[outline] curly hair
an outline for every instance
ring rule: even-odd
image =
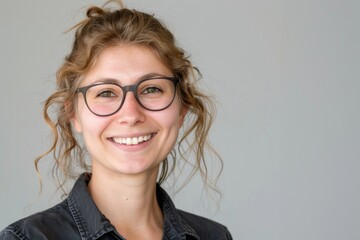
[[[45,101],[43,113],[46,122],[52,130],[53,140],[51,147],[35,160],[35,168],[39,174],[38,166],[39,161],[49,154],[53,153],[54,162],[52,174],[57,181],[59,188],[63,188],[66,181],[78,177],[74,168],[79,167],[83,170],[90,171],[90,165],[86,160],[84,151],[72,128],[71,119],[75,111],[76,97],[76,90],[79,86],[81,78],[95,65],[100,53],[106,48],[120,44],[134,44],[147,46],[155,53],[166,67],[179,79],[178,92],[182,105],[188,109],[184,125],[177,146],[171,153],[172,160],[170,165],[168,158],[162,162],[158,181],[161,185],[175,169],[177,154],[185,163],[189,163],[192,169],[185,184],[199,171],[206,185],[217,191],[216,183],[223,166],[221,158],[209,144],[207,138],[215,113],[215,109],[210,97],[200,91],[197,83],[201,74],[192,64],[182,48],[177,46],[173,34],[153,15],[142,12],[125,8],[120,1],[114,1],[120,3],[120,9],[106,8],[107,4],[102,7],[95,6],[88,8],[86,18],[74,26],[71,30],[76,29],[74,42],[70,53],[66,58],[56,74],[57,82],[56,91]],[[220,161],[220,168],[214,182],[210,180],[205,157],[208,152]],[[51,117],[51,109],[55,109],[55,116]],[[192,153],[195,159],[191,162]]]

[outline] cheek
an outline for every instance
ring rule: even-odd
[[[164,112],[160,111],[158,116],[157,117],[159,123],[163,126],[167,128],[171,131],[175,131],[178,132],[182,125],[184,119],[179,106],[177,105],[176,105],[172,108],[166,109]]]
[[[74,118],[72,119],[73,125],[75,129],[78,133],[80,133],[85,137],[88,135],[95,135],[101,133],[101,132],[105,127],[108,123],[107,124],[106,118],[104,118],[96,116],[90,112],[87,108],[87,107],[84,102],[79,102],[76,111]]]

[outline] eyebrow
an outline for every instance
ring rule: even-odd
[[[149,73],[142,76],[137,79],[136,83],[145,79],[153,78],[158,77],[171,77],[173,76],[169,76],[157,73]],[[121,81],[117,79],[111,78],[100,78],[92,83],[92,84],[105,83],[110,83],[121,84]]]

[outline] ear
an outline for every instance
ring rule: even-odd
[[[82,130],[80,122],[75,113],[74,114],[74,115],[70,120],[73,126],[73,128],[77,131],[75,132],[81,133],[82,131]]]
[[[179,128],[181,128],[184,122],[186,114],[187,114],[188,110],[188,109],[187,107],[183,107],[180,109],[179,118]]]
[[[72,124],[72,125],[76,132],[80,133],[82,132],[81,123],[80,125],[80,120],[78,118],[76,110],[74,110],[74,112],[70,119],[70,121]],[[69,102],[65,102],[64,105],[65,109],[70,107],[70,103]]]

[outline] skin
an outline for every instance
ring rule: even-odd
[[[83,96],[79,94],[75,113],[72,122],[76,131],[81,134],[92,160],[92,178],[89,184],[89,192],[100,210],[111,222],[115,226],[119,233],[128,239],[162,239],[163,216],[156,200],[156,181],[159,169],[159,164],[163,161],[173,148],[187,111],[181,105],[178,96],[167,109],[155,112],[144,109],[137,102],[133,93],[127,93],[125,101],[121,109],[113,115],[106,117],[99,117],[90,112],[85,103]],[[106,49],[101,53],[95,66],[84,78],[80,86],[86,86],[107,79],[114,79],[123,86],[134,84],[146,76],[172,76],[171,72],[150,48],[138,45],[118,45]],[[124,145],[114,142],[113,138],[121,138],[145,136],[150,134],[154,135],[149,141],[134,145]]]

